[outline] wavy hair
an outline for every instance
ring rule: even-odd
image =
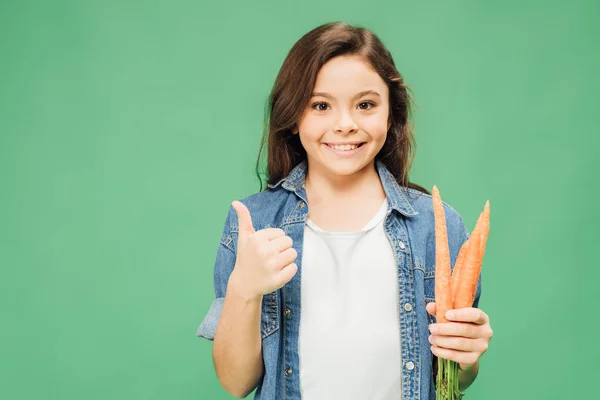
[[[301,143],[298,135],[293,135],[292,130],[309,102],[319,71],[324,64],[334,57],[344,55],[358,55],[368,62],[386,83],[389,90],[389,116],[391,124],[385,143],[375,159],[380,160],[393,175],[400,186],[411,188],[430,194],[424,187],[409,182],[408,175],[414,156],[416,146],[410,121],[412,102],[409,91],[396,67],[390,52],[373,32],[365,28],[351,25],[345,22],[331,22],[317,27],[307,33],[296,42],[287,55],[281,67],[267,101],[262,138],[256,166],[256,173],[260,182],[260,190],[266,190],[268,184],[275,184],[288,175],[294,167],[307,158],[306,152]],[[266,170],[262,175],[266,177],[266,185],[261,178],[261,162],[265,148],[267,149]]]

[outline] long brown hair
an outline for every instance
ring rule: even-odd
[[[413,188],[425,193],[430,194],[425,188],[408,181],[408,174],[414,157],[415,143],[409,119],[412,101],[402,77],[397,70],[390,52],[373,32],[363,27],[356,27],[344,22],[331,22],[317,27],[304,35],[290,50],[277,76],[265,109],[265,123],[256,168],[261,190],[266,189],[263,185],[260,166],[264,147],[268,149],[266,164],[266,184],[275,184],[288,175],[295,166],[307,158],[306,152],[301,143],[298,135],[293,135],[292,130],[310,99],[317,75],[321,67],[332,58],[343,55],[357,55],[363,57],[370,64],[386,83],[389,89],[389,116],[391,124],[385,143],[375,158],[383,162],[401,186]]]

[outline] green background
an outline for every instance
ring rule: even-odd
[[[444,199],[461,213],[471,230],[486,200],[491,200],[491,229],[483,272],[483,292],[480,306],[490,317],[494,336],[481,361],[480,375],[468,392],[468,399],[581,399],[595,394],[600,362],[595,306],[599,305],[598,262],[593,252],[598,240],[597,178],[598,126],[600,7],[596,1],[482,2],[426,1],[350,2],[346,1],[260,2],[146,1],[75,1],[34,2],[0,1],[0,399],[231,399],[221,388],[212,367],[211,343],[194,335],[214,296],[212,284],[214,258],[229,203],[259,190],[253,169],[259,145],[265,101],[287,51],[305,32],[327,21],[342,20],[372,28],[390,48],[399,69],[414,92],[417,153],[410,179],[430,189],[436,183]]]

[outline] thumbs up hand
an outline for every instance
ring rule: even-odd
[[[255,231],[252,222],[250,212],[244,204],[235,200],[232,204],[238,217],[239,232],[238,239],[236,263],[229,282],[235,282],[235,289],[238,294],[249,300],[257,299],[280,288],[290,281],[296,273],[298,268],[294,261],[297,257],[297,251],[292,247],[293,241],[281,228],[271,228]]]

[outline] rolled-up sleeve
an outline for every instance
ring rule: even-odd
[[[208,312],[201,323],[195,335],[209,340],[214,340],[214,338],[217,326],[223,307],[224,297],[221,297],[214,299],[212,303]]]

